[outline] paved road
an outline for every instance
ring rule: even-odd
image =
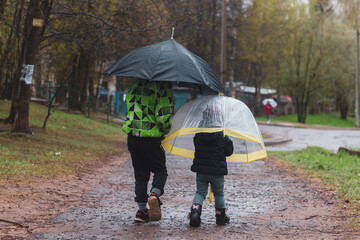
[[[268,134],[280,137],[293,139],[292,141],[282,144],[270,146],[266,147],[267,151],[286,151],[297,150],[305,148],[308,146],[317,146],[322,147],[326,149],[331,150],[336,152],[340,146],[347,147],[353,147],[360,148],[360,130],[329,129],[322,129],[304,128],[281,126],[269,125],[263,124],[259,124],[260,129],[263,134]]]

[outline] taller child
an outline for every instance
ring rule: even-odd
[[[128,110],[127,119],[122,129],[128,136],[127,142],[129,151],[131,155],[135,178],[135,200],[139,209],[136,214],[134,220],[140,222],[157,221],[161,220],[160,197],[164,192],[164,188],[167,178],[167,173],[165,153],[161,145],[161,141],[170,130],[172,124],[171,117],[174,109],[173,104],[173,93],[171,83],[167,82],[151,81],[143,79],[138,79],[131,87],[126,97],[126,102]],[[150,195],[147,188],[151,172],[154,173]],[[150,209],[148,209],[147,204],[149,205]]]

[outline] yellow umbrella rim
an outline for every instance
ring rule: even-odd
[[[176,131],[170,134],[162,141],[162,145],[166,150],[172,154],[184,157],[194,159],[194,151],[187,149],[173,146],[169,142],[170,140],[175,138],[181,135],[193,134],[203,132],[211,133],[212,132],[224,131],[224,135],[232,136],[237,138],[246,140],[258,143],[262,145],[262,150],[247,154],[233,154],[229,157],[227,157],[227,162],[249,162],[257,160],[264,158],[267,158],[267,154],[263,143],[261,137],[252,134],[236,131],[230,129],[224,128],[181,128]]]

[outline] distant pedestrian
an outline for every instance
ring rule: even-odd
[[[267,119],[267,123],[270,123],[271,112],[273,108],[269,102],[268,101],[264,107],[265,112]]]
[[[231,140],[228,136],[224,136],[224,131],[220,131],[211,133],[204,132],[195,134],[193,141],[195,146],[195,156],[191,167],[191,171],[196,172],[196,181],[197,189],[193,201],[189,215],[191,227],[199,227],[201,222],[202,204],[207,195],[209,183],[213,191],[215,200],[216,215],[216,224],[220,225],[224,225],[230,221],[230,217],[226,213],[226,209],[224,193],[224,175],[228,174],[226,159],[226,156],[232,155],[233,151],[233,144]],[[221,127],[223,121],[220,110],[215,106],[208,106],[203,113],[203,119],[201,122],[199,127],[212,128]]]
[[[173,112],[173,95],[172,86],[170,82],[151,81],[143,79],[138,79],[131,87],[126,97],[126,102],[128,110],[127,119],[122,129],[128,136],[128,148],[131,155],[135,178],[135,201],[139,208],[134,219],[137,222],[157,221],[161,220],[160,197],[164,192],[164,187],[168,176],[167,171],[165,153],[161,146],[161,142],[164,137],[170,130],[172,124],[171,120],[171,116]],[[149,197],[147,190],[151,172],[154,173],[153,177],[152,186]]]

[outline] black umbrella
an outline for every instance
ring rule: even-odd
[[[141,48],[130,53],[119,59],[103,73],[107,75],[118,76],[123,76],[147,79],[151,81],[168,81],[177,83],[178,86],[185,87],[200,88],[206,90],[211,90],[217,92],[225,93],[225,90],[214,70],[202,59],[185,48],[174,40],[172,39]]]

